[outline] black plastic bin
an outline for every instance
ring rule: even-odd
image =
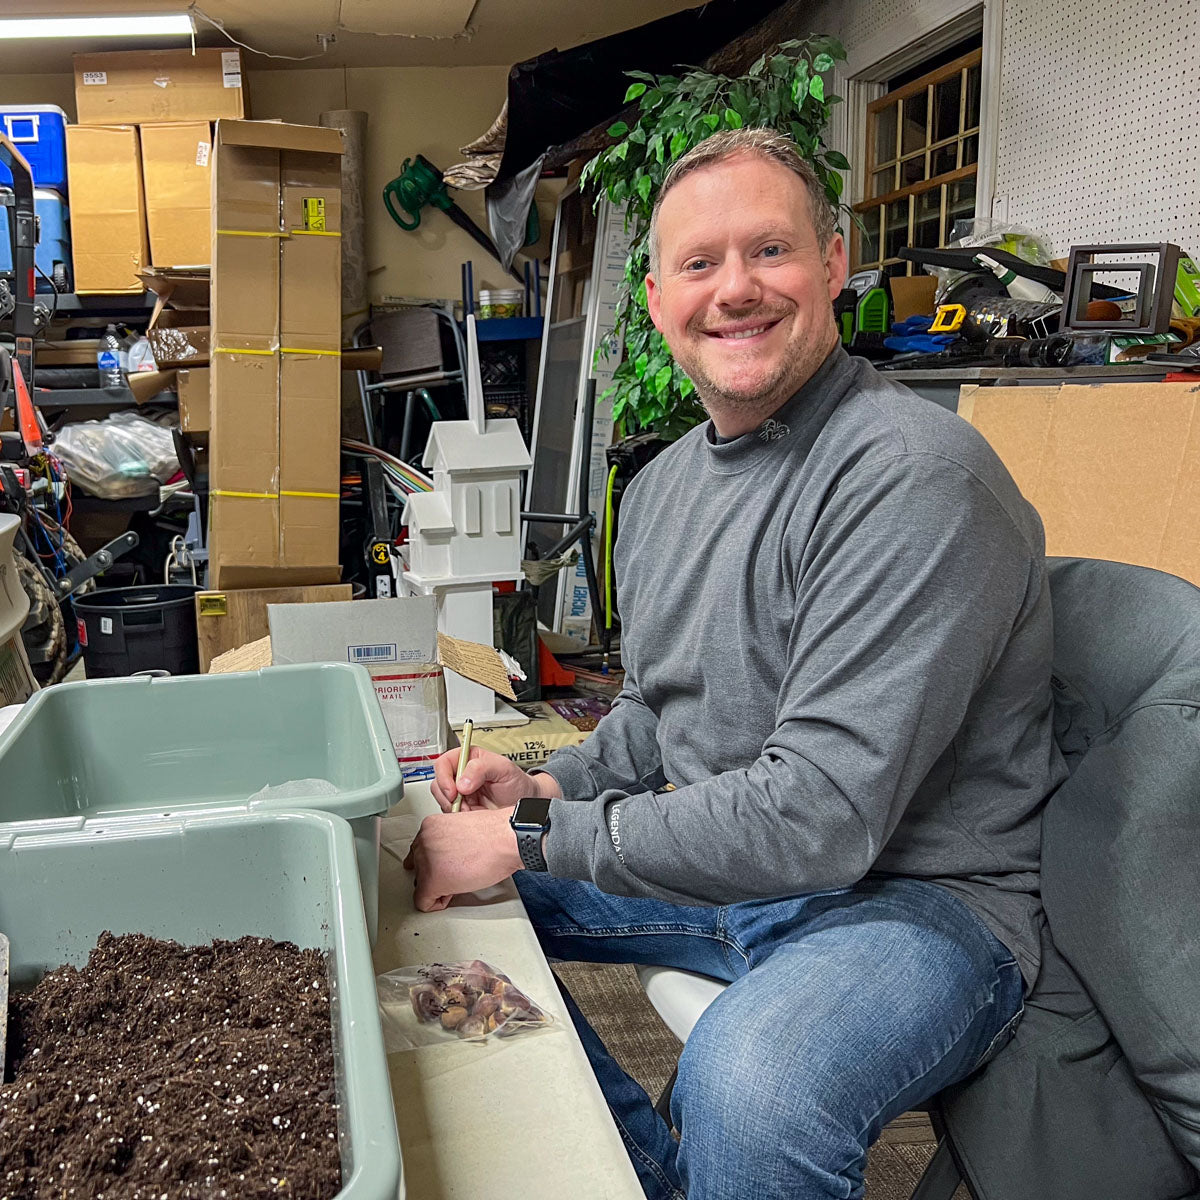
[[[160,669],[175,675],[199,674],[199,660],[194,598],[197,589],[190,585],[158,585],[98,590],[75,598],[73,602],[87,635],[82,648],[87,678],[123,677],[145,670]]]

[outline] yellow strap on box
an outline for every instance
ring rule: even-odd
[[[290,497],[317,498],[333,499],[340,500],[341,497],[339,493],[332,493],[308,491],[302,491],[282,490],[279,495]]]
[[[288,235],[313,236],[322,236],[340,238],[342,235],[340,231],[334,231],[303,229],[290,229]]]
[[[217,229],[215,232],[219,235],[227,236],[248,237],[282,238],[286,235],[281,231],[251,231],[228,229]]]
[[[259,499],[269,499],[274,500],[279,498],[279,493],[270,493],[241,491],[218,489],[210,489],[210,495],[232,498]]]
[[[280,353],[301,355],[341,357],[341,350],[333,350],[313,349],[290,347],[280,347]]]
[[[273,356],[278,352],[274,350],[254,349],[242,349],[219,347],[215,347],[209,352],[214,354],[261,356]]]

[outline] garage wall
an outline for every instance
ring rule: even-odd
[[[276,118],[298,123],[316,123],[320,112],[338,107],[368,111],[367,215],[366,230],[369,293],[373,300],[385,295],[456,298],[460,293],[459,263],[466,258],[474,261],[477,287],[502,287],[513,282],[478,244],[439,211],[426,209],[419,230],[407,233],[394,223],[384,207],[381,196],[384,184],[399,174],[404,159],[420,153],[443,170],[461,159],[459,148],[482,134],[494,120],[505,100],[507,68],[502,66],[456,68],[388,68],[288,69],[248,72],[249,111],[256,118]],[[74,81],[72,75],[0,76],[0,103],[56,104],[74,117]],[[539,201],[545,253],[558,184],[543,184]],[[460,206],[486,229],[482,193],[451,192]]]
[[[1128,0],[1073,0],[1067,4],[1048,4],[1043,0],[1003,0],[993,216],[1023,223],[1046,236],[1056,253],[1064,253],[1073,242],[1172,240],[1200,255],[1200,127],[1193,117],[1200,46],[1200,6],[1192,0],[1163,0],[1150,20],[1137,20]],[[970,0],[823,0],[804,13],[802,32],[834,33],[848,49],[847,75],[853,77],[889,55],[923,41],[931,32],[974,7]]]
[[[1074,242],[1173,241],[1200,255],[1200,128],[1195,119],[1200,38],[1200,6],[1190,0],[1166,0],[1142,12],[1121,0],[1075,0],[1068,4],[1047,4],[1042,0],[1005,0],[996,196],[997,211],[1047,234],[1058,253]]]

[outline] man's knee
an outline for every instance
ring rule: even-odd
[[[710,1010],[697,1026],[682,1052],[672,1104],[672,1119],[686,1141],[718,1142],[727,1153],[776,1163],[793,1171],[799,1161],[805,1169],[838,1174],[852,1167],[861,1152],[856,1105],[852,1087],[834,1055],[823,1052],[825,1041],[816,1030],[798,1043],[794,1035],[782,1037],[778,1021],[802,1021],[801,1015],[762,1009],[747,1021],[735,1010],[726,1018]]]

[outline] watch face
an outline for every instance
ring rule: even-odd
[[[548,823],[551,800],[540,797],[527,797],[519,800],[511,818],[511,824],[516,827],[542,828]]]

